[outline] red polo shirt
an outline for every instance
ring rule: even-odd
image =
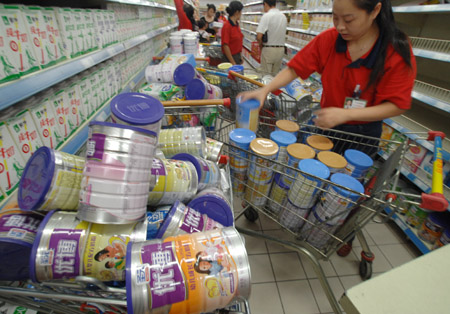
[[[411,49],[411,60],[412,68],[408,66],[400,55],[394,49],[390,43],[388,47],[384,68],[384,74],[376,86],[372,86],[366,90],[370,74],[374,65],[375,59],[379,51],[381,42],[379,38],[371,49],[361,58],[353,62],[348,51],[346,42],[338,33],[335,28],[331,28],[318,35],[301,50],[294,57],[287,65],[294,69],[297,75],[304,79],[308,78],[312,73],[317,72],[322,75],[323,94],[321,100],[321,107],[338,107],[342,108],[346,97],[352,97],[357,84],[359,84],[362,91],[360,99],[367,100],[367,107],[376,105],[386,102],[391,102],[401,109],[409,109],[411,105],[411,94],[416,74],[416,65],[414,56]],[[366,123],[353,121],[348,124]]]
[[[235,24],[230,20],[228,18],[228,20],[224,25],[222,29],[222,51],[224,54],[223,45],[226,44],[230,47],[231,53],[233,55],[234,55],[241,52],[242,51],[243,43],[243,37],[244,37],[241,31],[239,24]]]
[[[179,23],[178,30],[185,29],[193,30],[193,27],[191,22],[186,15],[186,14],[183,9],[184,2],[182,1],[184,0],[175,0],[174,2],[176,9],[177,14],[179,19]]]

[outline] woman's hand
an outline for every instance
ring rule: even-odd
[[[263,105],[269,92],[264,88],[263,88],[255,90],[239,93],[237,96],[237,98],[241,97],[241,102],[245,101],[249,99],[257,99],[260,103],[260,107],[261,109]]]
[[[313,120],[316,126],[325,129],[330,129],[338,125],[345,123],[349,120],[348,109],[339,108],[335,107],[328,107],[316,111],[313,113],[317,116]]]

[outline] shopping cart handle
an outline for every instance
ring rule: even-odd
[[[223,101],[223,105],[228,108],[232,107],[231,106],[231,99],[229,98],[224,98]]]
[[[420,205],[421,208],[435,211],[440,212],[446,211],[448,207],[448,202],[443,195],[444,194],[438,193],[429,193],[431,194],[422,193],[421,198],[422,198],[422,202]]]
[[[201,106],[218,105],[222,105],[230,108],[231,102],[230,98],[225,98],[223,99],[211,99],[195,100],[191,100],[169,101],[163,101],[162,103],[164,107],[170,107],[189,106],[194,106],[196,107]]]
[[[430,131],[428,132],[428,136],[427,140],[430,141],[434,141],[436,137],[437,136],[441,138],[442,139],[444,139],[446,136],[444,132],[438,131]]]

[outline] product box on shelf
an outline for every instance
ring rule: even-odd
[[[64,8],[54,7],[55,11],[58,22],[59,28],[64,45],[63,45],[66,52],[67,56],[72,57],[72,58],[78,56],[81,52],[79,49],[76,26],[75,22],[74,17],[70,8]]]
[[[39,7],[30,7],[22,6],[21,9],[22,16],[28,32],[30,42],[34,50],[35,55],[41,67],[44,68],[53,65],[56,61],[55,56],[52,52],[52,45],[50,41],[49,35],[47,32],[41,11]]]
[[[108,9],[107,14],[109,21],[110,39],[110,43],[112,44],[117,43],[117,36],[116,32],[117,28],[116,27],[116,23],[115,14],[113,10],[109,10]]]
[[[405,154],[404,162],[403,167],[404,167],[408,170],[413,173],[416,173],[418,166],[420,166],[427,152],[427,149],[418,144],[417,144],[411,140],[408,140],[408,143],[409,147]]]
[[[81,13],[81,9],[71,9],[71,13],[75,28],[76,43],[78,48],[78,52],[79,54],[83,54],[87,52],[88,51],[88,47],[86,47],[86,43],[84,38],[85,34],[85,26],[83,17]]]
[[[90,117],[96,110],[96,106],[92,100],[92,94],[91,83],[88,75],[85,71],[83,78],[78,82],[78,86],[80,91],[80,96],[82,104],[81,105],[84,111],[85,111],[86,117]]]
[[[428,151],[425,156],[422,162],[420,167],[417,169],[416,176],[418,177],[425,183],[429,186],[431,186],[432,179],[433,165],[433,153],[429,151]],[[443,176],[444,180],[449,175],[450,171],[450,163],[444,161],[443,164]]]
[[[91,89],[91,96],[90,103],[91,101],[91,106],[93,106],[95,112],[101,105],[101,97],[100,92],[99,81],[97,73],[94,69],[92,69],[88,72],[89,74],[88,78],[89,78]]]
[[[0,186],[3,191],[9,196],[19,182],[21,176],[25,166],[25,161],[19,151],[9,131],[7,126],[5,122],[0,122]]]
[[[98,83],[98,87],[99,107],[104,104],[104,102],[108,99],[106,83],[107,82],[107,78],[104,69],[101,67],[96,67],[96,72]]]
[[[87,10],[82,10],[82,15],[84,20],[85,26],[85,42],[87,47],[89,47],[88,51],[93,51],[98,49],[96,30],[94,22],[94,14],[92,10],[86,9]]]
[[[70,108],[68,104],[67,97],[65,97],[65,93],[64,89],[55,89],[49,99],[51,105],[56,115],[57,120],[57,124],[60,130],[61,134],[64,139],[68,138],[71,133],[73,129],[70,125],[68,117],[69,113],[69,108]]]
[[[40,147],[44,145],[40,137],[39,133],[31,115],[27,108],[25,109],[17,114],[17,115],[8,119],[7,122],[8,128],[24,160],[27,161],[30,156]]]
[[[69,81],[67,86],[65,90],[66,90],[67,99],[69,106],[69,120],[73,125],[75,129],[79,127],[86,118],[86,113],[82,106],[80,91],[78,87],[77,82],[73,81]]]
[[[19,73],[23,75],[39,70],[39,63],[31,44],[26,25],[23,19],[21,10],[19,6],[9,5],[0,6],[0,36],[2,39],[0,45],[2,48],[1,54],[2,72],[5,72],[7,76],[16,75]]]
[[[41,8],[41,14],[42,14],[45,27],[49,40],[50,45],[49,48],[51,52],[54,56],[54,61],[59,62],[66,59],[66,53],[62,39],[60,30],[55,13],[54,8],[50,7]]]
[[[105,30],[105,25],[103,15],[103,11],[98,9],[97,10],[93,10],[94,25],[96,30],[96,38],[98,45],[99,48],[105,47],[106,45]]]
[[[56,115],[50,103],[48,98],[43,98],[39,104],[29,109],[31,115],[41,137],[44,146],[54,149],[58,148],[64,139],[61,134],[59,128],[57,124],[57,120]]]
[[[380,138],[383,140],[390,140],[394,131],[394,129],[385,123],[383,123],[382,126],[382,133]],[[386,141],[381,141],[380,146],[380,148],[384,150],[387,143]]]

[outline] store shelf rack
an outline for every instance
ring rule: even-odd
[[[22,100],[77,74],[117,55],[148,40],[177,27],[177,24],[172,24],[152,31],[145,35],[141,35],[123,42],[98,51],[96,51],[54,66],[48,69],[42,70],[19,79],[0,86],[0,110],[2,110]]]
[[[106,0],[109,2],[113,2],[125,4],[134,5],[146,6],[158,8],[162,8],[175,11],[176,10],[175,7],[169,6],[154,2],[150,1],[142,0]]]
[[[316,36],[317,35],[320,33],[319,31],[307,30],[295,28],[287,27],[287,31],[292,31],[305,34]]]
[[[429,14],[438,13],[443,13],[450,12],[450,4],[437,4],[435,5],[425,5],[403,6],[399,6],[393,7],[393,12],[396,13],[431,13]]]
[[[260,24],[256,22],[245,21],[241,21],[244,23],[249,24],[256,25],[256,26]]]
[[[255,35],[256,37],[256,32],[248,30],[244,28],[242,28],[242,30],[252,35]]]
[[[261,1],[253,1],[255,2],[251,2],[243,5],[244,7],[248,7],[249,6],[263,4],[263,2]]]
[[[296,46],[289,44],[285,44],[286,47],[294,50],[300,51],[300,48]]]

